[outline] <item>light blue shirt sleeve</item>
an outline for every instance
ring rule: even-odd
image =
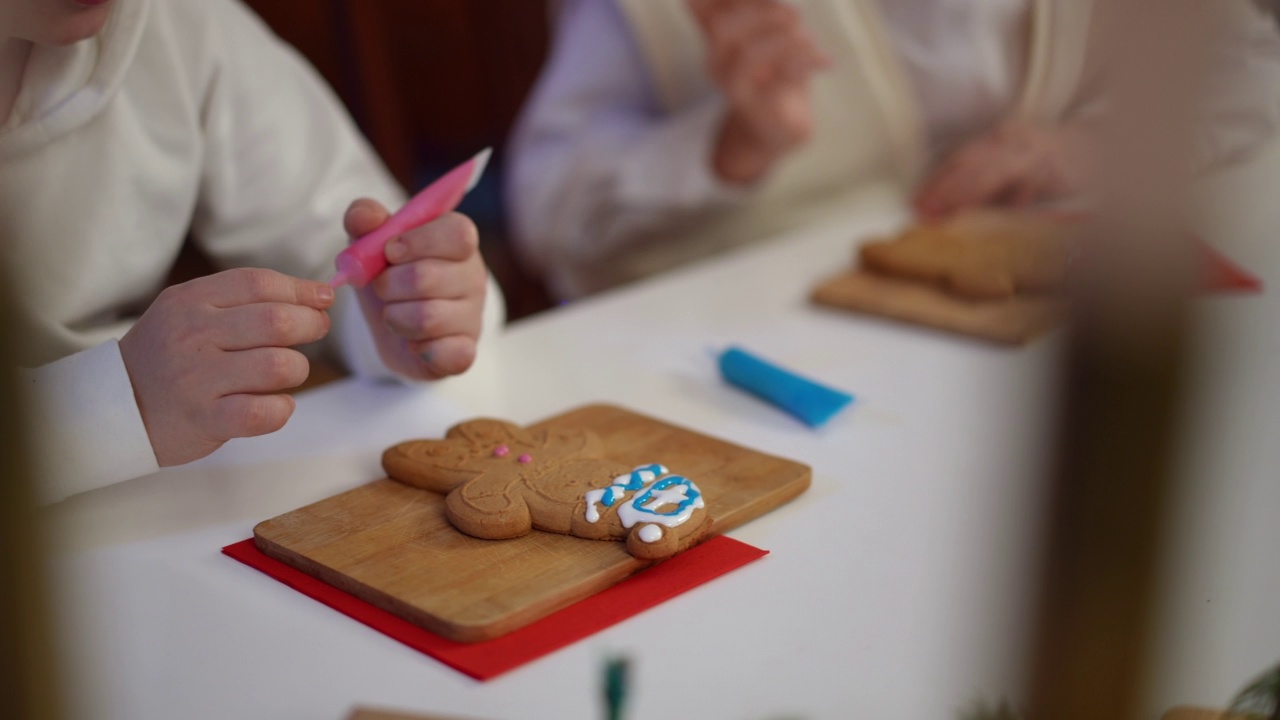
[[[558,258],[602,258],[626,252],[629,245],[673,222],[711,208],[744,201],[749,193],[721,182],[711,170],[711,155],[725,111],[722,98],[715,94],[680,114],[668,114],[660,107],[645,60],[619,8],[610,0],[570,0],[560,12],[552,53],[512,138],[507,180],[513,230],[523,255],[536,267],[553,275]]]

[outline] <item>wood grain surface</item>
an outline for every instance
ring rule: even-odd
[[[920,325],[1004,344],[1018,345],[1023,344],[1055,327],[1064,315],[1063,301],[1055,297],[1040,295],[1021,295],[1005,300],[971,300],[959,297],[931,284],[882,276],[863,270],[849,270],[822,282],[812,293],[811,300],[816,304]]]
[[[462,642],[482,641],[505,634],[614,584],[652,564],[629,556],[623,542],[587,540],[538,531],[510,540],[481,540],[459,533],[445,518],[443,496],[384,478],[261,523],[254,529],[255,543],[262,552],[439,635]],[[721,441],[613,406],[591,404],[544,421],[533,427],[555,424],[590,429],[603,438],[607,457],[630,466],[659,462],[699,484],[713,525],[712,535],[728,531],[775,508],[806,490],[812,474],[808,466]]]

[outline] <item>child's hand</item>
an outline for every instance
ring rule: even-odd
[[[300,385],[308,376],[309,364],[305,356],[289,347],[324,338],[331,325],[326,310],[333,302],[333,290],[323,283],[293,278],[270,270],[245,268],[226,271],[165,289],[120,342],[121,353],[158,463],[162,466],[184,464],[213,452],[231,438],[261,435],[281,429],[294,410],[294,399],[280,391]]]
[[[937,220],[967,209],[984,206],[1005,206],[1022,207],[1039,202],[1060,200],[1077,192],[1082,181],[1082,138],[1070,127],[1048,128],[1030,123],[1013,121],[1003,124],[987,134],[959,148],[923,184],[914,198],[915,209],[925,220]]]
[[[707,40],[709,72],[727,100],[729,111],[718,137],[712,168],[726,182],[744,184],[755,182],[770,170],[777,161],[809,139],[814,122],[809,81],[815,72],[831,64],[802,23],[799,12],[779,0],[689,0],[690,6]]]
[[[392,369],[410,378],[435,379],[462,373],[473,363],[481,330],[488,274],[478,248],[478,233],[473,223],[462,214],[452,213],[389,241],[385,251],[389,266],[367,286],[359,291],[362,307],[384,362]],[[347,210],[344,223],[349,236],[360,237],[380,227],[390,215],[377,201],[356,200]]]

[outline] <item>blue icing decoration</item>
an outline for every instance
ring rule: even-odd
[[[661,475],[665,472],[665,468],[659,464],[651,464],[644,466],[638,467],[630,473],[625,489],[634,491],[643,488],[645,481],[642,475],[646,471],[652,474],[655,478]]]
[[[610,507],[616,503],[619,498],[619,494],[618,489],[620,486],[613,485],[608,487],[602,497],[602,502],[606,507]]]
[[[662,480],[657,480],[667,473],[667,468],[660,464],[655,463],[637,467],[627,475],[615,478],[612,484],[600,490],[599,502],[605,507],[611,507],[624,499],[629,491],[642,490],[646,484],[652,482],[649,491],[636,499],[653,499],[652,491],[665,489],[682,481],[687,484],[687,479],[674,475]],[[690,503],[701,495],[690,486],[686,492],[689,501],[681,504],[674,513],[657,513],[646,510],[641,511],[654,515],[677,515]],[[591,494],[597,491],[588,494],[588,500]]]
[[[689,480],[683,476],[671,475],[661,480],[633,500],[631,504],[634,509],[641,512],[659,516],[671,516],[678,515],[694,503],[700,497],[700,493],[694,488]],[[686,485],[686,497],[672,511],[662,512],[645,508],[646,504],[653,499],[654,492],[664,490],[676,484]]]

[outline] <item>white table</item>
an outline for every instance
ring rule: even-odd
[[[1036,561],[1042,459],[1059,337],[1014,350],[811,307],[805,299],[814,282],[851,260],[853,239],[894,226],[904,215],[885,196],[871,193],[841,218],[776,241],[519,323],[483,349],[487,355],[469,376],[427,390],[344,381],[303,394],[291,425],[274,436],[234,443],[201,462],[75,498],[52,510],[58,528],[60,607],[76,718],[339,719],[356,704],[502,720],[599,718],[601,659],[620,650],[636,661],[630,719],[949,718],[977,697],[1015,696],[1023,680],[1030,578]],[[601,399],[813,465],[813,486],[803,497],[731,534],[773,552],[770,556],[494,681],[480,684],[218,553],[221,546],[249,537],[255,522],[374,479],[382,448],[405,437],[436,435],[461,418],[485,413],[526,423]],[[1261,219],[1229,250],[1271,283],[1265,296],[1203,300],[1197,306],[1214,328],[1203,366],[1217,381],[1196,403],[1187,473],[1198,480],[1180,508],[1151,704],[1154,711],[1178,702],[1219,703],[1280,653],[1279,523],[1280,401],[1274,361],[1280,350],[1280,257]],[[859,395],[856,406],[817,432],[718,381],[710,352],[733,342]]]

